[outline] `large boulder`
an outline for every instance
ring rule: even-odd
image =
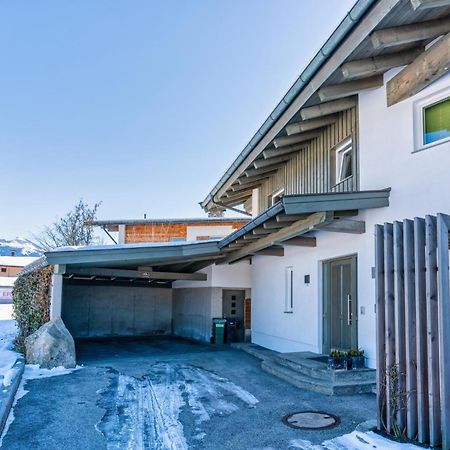
[[[49,369],[60,366],[67,368],[74,368],[76,365],[76,358],[74,341],[70,333],[65,326],[61,318],[57,318],[48,322],[42,326],[35,332],[25,339],[26,354],[26,360],[28,364],[38,364],[40,367]]]

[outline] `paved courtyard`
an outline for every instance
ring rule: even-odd
[[[65,375],[28,380],[24,388],[30,392],[18,400],[14,410],[15,418],[3,440],[3,448],[10,450],[35,449],[171,449],[287,449],[297,447],[301,439],[317,445],[328,439],[351,432],[359,423],[375,418],[375,395],[366,395],[351,397],[329,397],[301,390],[262,371],[258,360],[246,354],[227,347],[219,348],[171,338],[151,339],[89,342],[78,345],[78,359],[83,368]],[[290,428],[281,422],[286,414],[303,410],[316,410],[329,412],[340,417],[341,423],[337,427],[320,431],[309,431]]]

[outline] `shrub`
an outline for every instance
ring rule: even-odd
[[[13,293],[13,316],[17,322],[19,331],[15,342],[17,350],[23,352],[25,339],[43,325],[50,320],[50,291],[53,266],[47,266],[19,276],[14,284]]]

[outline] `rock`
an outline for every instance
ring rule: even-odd
[[[25,340],[26,354],[26,360],[28,364],[38,364],[40,367],[49,369],[60,366],[67,368],[74,368],[76,365],[76,358],[74,341],[70,333],[65,326],[61,318],[57,318],[48,322],[42,326]]]

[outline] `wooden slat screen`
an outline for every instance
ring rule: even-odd
[[[377,326],[377,386],[378,428],[394,435],[403,435],[423,443],[450,449],[450,304],[449,281],[449,238],[450,216],[440,214],[401,222],[387,223],[375,226],[375,259]]]

